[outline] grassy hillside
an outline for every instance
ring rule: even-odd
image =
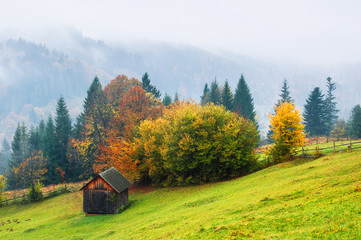
[[[361,151],[333,154],[311,161],[297,161],[280,164],[247,176],[230,181],[193,187],[160,189],[145,193],[138,192],[130,195],[133,204],[121,214],[86,217],[82,211],[82,197],[81,192],[70,193],[34,204],[12,206],[0,208],[0,239],[162,239],[166,238],[177,239],[239,239],[244,238],[261,239],[265,238],[282,239],[302,239],[315,238],[338,239],[361,239],[361,185]]]

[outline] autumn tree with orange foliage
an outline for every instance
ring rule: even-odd
[[[135,154],[133,139],[136,136],[140,122],[146,119],[154,119],[160,116],[163,108],[163,104],[150,93],[146,93],[146,91],[139,86],[132,86],[123,97],[116,109],[116,113],[111,122],[111,126],[107,131],[107,136],[106,143],[101,146],[101,154],[98,155],[98,162],[92,166],[97,173],[111,166],[114,166],[126,176],[132,179],[137,177],[136,168],[138,162],[134,157],[134,152]]]
[[[130,78],[130,80],[127,76],[123,75],[119,75],[108,84],[104,89],[104,91],[110,104],[115,108],[118,107],[123,100],[124,97],[132,87],[137,86],[142,86],[142,83],[135,78]]]
[[[274,145],[269,149],[265,152],[273,159],[274,163],[277,163],[287,161],[293,158],[296,148],[304,145],[306,140],[304,130],[304,126],[302,122],[303,119],[300,112],[296,109],[294,103],[286,101],[275,107],[275,114],[273,115],[269,114],[270,120],[270,126],[273,133]]]
[[[33,186],[37,184],[38,182],[43,180],[44,176],[47,172],[47,159],[42,155],[44,154],[40,151],[33,151],[30,156],[23,161],[25,162],[20,163],[18,167],[14,167],[12,170],[14,173],[19,183],[22,183],[23,187]]]

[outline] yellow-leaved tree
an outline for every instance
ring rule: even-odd
[[[304,126],[302,123],[303,118],[300,113],[291,102],[284,102],[280,105],[275,107],[275,114],[273,115],[269,114],[270,120],[270,126],[273,133],[274,145],[265,152],[273,159],[274,163],[278,163],[282,162],[287,161],[293,158],[295,151],[297,147],[303,146],[306,140],[304,130]]]

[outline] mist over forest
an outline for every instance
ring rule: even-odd
[[[286,78],[289,84],[291,95],[295,100],[296,106],[302,111],[305,100],[313,88],[318,86],[325,92],[326,77],[331,77],[336,84],[335,96],[340,110],[340,118],[347,119],[353,106],[361,102],[361,98],[357,90],[361,84],[361,69],[358,64],[346,64],[326,67],[322,66],[299,64],[287,62],[269,62],[228,52],[213,53],[199,48],[187,45],[174,45],[162,43],[138,43],[131,45],[110,43],[85,37],[78,31],[72,30],[67,32],[62,45],[61,34],[56,42],[36,42],[26,39],[9,39],[1,38],[0,47],[0,99],[3,104],[0,107],[0,138],[6,137],[10,141],[18,123],[23,122],[27,125],[38,124],[41,119],[46,119],[49,115],[54,113],[56,101],[60,96],[64,97],[68,104],[70,114],[73,119],[82,111],[82,106],[86,91],[94,77],[98,76],[104,86],[117,76],[122,74],[140,79],[145,72],[149,74],[151,81],[161,92],[163,97],[166,93],[173,97],[177,91],[181,99],[191,98],[199,103],[204,85],[216,79],[221,87],[227,79],[233,91],[242,73],[249,86],[253,98],[261,132],[263,136],[267,132],[268,124],[267,113],[272,111],[274,105],[279,97],[282,81]]]

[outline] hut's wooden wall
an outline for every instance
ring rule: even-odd
[[[112,187],[100,177],[99,176],[97,177],[87,185],[84,189],[91,190],[114,190],[114,188]]]
[[[120,193],[118,193],[106,182],[100,177],[97,177],[91,182],[83,189],[83,208],[84,212],[89,213],[97,213],[101,214],[114,213],[118,212],[119,208],[128,203],[128,189],[127,189]]]

